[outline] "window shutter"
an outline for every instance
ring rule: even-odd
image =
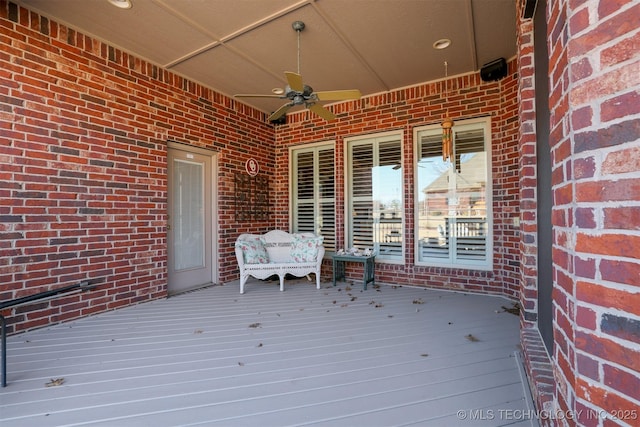
[[[335,208],[335,169],[334,148],[318,150],[318,206],[315,214],[317,219],[316,228],[316,233],[324,236],[324,246],[327,251],[336,251]]]
[[[402,260],[404,256],[403,247],[402,144],[400,135],[389,135],[348,142],[348,155],[349,169],[348,180],[350,184],[347,194],[350,212],[347,221],[349,225],[348,245],[356,247],[361,250],[368,248],[373,249],[381,260]]]
[[[311,232],[324,236],[323,244],[327,252],[335,251],[335,184],[334,151],[333,146],[299,149],[292,152],[293,161],[292,178],[292,196],[293,202],[292,227],[294,232]]]
[[[351,145],[351,163],[352,167],[351,180],[352,185],[351,194],[352,207],[351,212],[352,219],[351,238],[352,245],[359,248],[373,247],[373,213],[374,209],[373,202],[372,170],[373,166],[373,146],[369,144]]]
[[[296,204],[294,223],[294,229],[298,232],[315,232],[314,216],[314,174],[314,152],[304,152],[302,153],[297,153],[296,171],[297,181],[294,203]]]

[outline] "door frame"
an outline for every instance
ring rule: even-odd
[[[169,167],[168,160],[168,151],[172,149],[188,152],[209,157],[211,161],[211,207],[210,205],[211,213],[210,223],[211,229],[211,269],[212,271],[211,284],[219,284],[219,267],[218,244],[218,184],[218,151],[210,149],[192,146],[184,143],[169,140],[167,143],[167,168]],[[165,239],[167,251],[167,263],[169,262],[168,246],[169,242],[168,235],[165,233]],[[181,292],[176,292],[172,293],[169,288],[168,278],[167,274],[167,292],[169,296],[176,294]],[[168,168],[167,171],[167,210],[168,208],[168,192],[170,192],[168,178]],[[167,272],[169,267],[167,264]]]
[[[537,326],[544,344],[549,354],[554,354],[553,319],[553,233],[552,214],[553,204],[552,181],[552,163],[549,143],[550,125],[548,70],[549,56],[547,44],[546,0],[538,0],[534,16],[535,108],[537,195],[537,253],[538,257],[537,268],[537,310]]]

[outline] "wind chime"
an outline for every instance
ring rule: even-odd
[[[449,161],[453,156],[453,139],[452,128],[454,124],[453,120],[448,116],[448,106],[447,108],[447,113],[445,113],[445,117],[441,125],[442,129],[442,147],[443,161]],[[448,83],[446,79],[448,76],[448,65],[447,61],[444,62],[445,70],[445,103],[448,104],[448,96],[447,92]]]

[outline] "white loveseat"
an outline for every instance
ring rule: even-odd
[[[235,252],[240,272],[240,293],[244,294],[244,285],[250,275],[258,279],[265,279],[273,275],[278,275],[280,282],[280,291],[284,291],[284,278],[288,273],[299,278],[314,272],[316,279],[316,287],[320,290],[320,272],[325,250],[322,244],[323,238],[312,233],[299,233],[293,234],[280,230],[272,230],[263,235],[249,234],[243,234],[238,237],[235,244]]]

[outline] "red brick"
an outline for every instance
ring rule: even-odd
[[[564,205],[573,202],[573,185],[568,184],[554,190],[554,204],[559,205]]]
[[[640,282],[640,262],[635,262],[603,259],[600,263],[600,271],[602,279],[607,281],[635,286],[637,286]]]
[[[623,93],[611,99],[604,101],[601,106],[601,112],[600,114],[602,121],[609,121],[640,113],[640,96],[637,91],[630,91],[632,92]],[[637,34],[640,38],[640,33]]]
[[[584,79],[592,75],[593,71],[593,68],[588,58],[582,58],[581,60],[571,65],[571,71],[573,79],[578,80]]]
[[[633,172],[640,170],[640,146],[636,147],[632,147],[624,149],[607,154],[602,165],[602,174],[619,174]]]
[[[597,381],[600,381],[599,366],[598,362],[592,358],[582,353],[577,353],[577,372],[582,375]]]
[[[579,33],[585,29],[590,25],[589,12],[588,8],[584,8],[571,16],[570,23],[569,22],[571,32],[575,34]]]
[[[626,5],[633,0],[603,0],[598,3],[598,18],[602,19],[606,18],[619,10]]]
[[[576,331],[576,335],[575,342],[576,348],[594,356],[626,367],[636,371],[640,371],[640,351],[623,345],[595,334],[591,334],[581,331]]]
[[[604,384],[616,390],[622,394],[630,397],[640,402],[640,377],[637,372],[632,372],[605,364],[603,368],[604,374]],[[640,421],[640,414],[638,414],[638,418]]]
[[[578,105],[588,104],[611,93],[622,92],[626,91],[630,87],[640,84],[640,61],[626,65],[620,67],[605,71],[603,75],[596,79],[591,79],[585,80],[582,84],[578,84],[572,92],[572,102]]]
[[[614,392],[610,391],[586,381],[579,378],[576,387],[576,397],[584,400],[597,407],[601,408],[611,414],[607,418],[616,418],[612,415],[625,413],[630,414],[636,413],[635,418],[632,415],[625,419],[624,422],[633,424],[636,423],[638,416],[638,406],[630,400]],[[604,417],[602,413],[598,418],[603,419]]]
[[[604,228],[609,229],[632,230],[640,230],[640,206],[619,206],[621,207],[609,208],[603,208],[604,224]]]
[[[575,268],[575,272],[576,276],[580,277],[585,278],[595,279],[596,273],[596,263],[593,258],[589,258],[585,259],[578,257],[574,258]]]
[[[596,315],[594,311],[589,308],[581,306],[576,307],[576,322],[577,326],[588,329],[595,330],[597,325],[596,322]]]
[[[577,131],[592,126],[594,117],[593,108],[591,104],[575,110],[571,114],[571,120],[574,130]]]
[[[640,316],[640,294],[636,293],[630,293],[623,290],[616,289],[585,281],[578,281],[576,284],[576,298],[581,301],[587,303],[602,307],[616,309],[625,312]]]
[[[583,229],[592,229],[596,228],[595,210],[592,208],[576,208],[574,212],[575,212],[576,225]]]
[[[556,351],[556,355],[555,360],[556,366],[560,371],[569,384],[573,384],[575,381],[575,372],[573,367],[567,358],[566,355],[560,352]]]
[[[601,67],[610,67],[631,59],[638,54],[638,51],[640,43],[640,34],[636,32],[636,33],[625,39],[621,40],[612,46],[604,49],[600,55]]]
[[[576,201],[581,202],[627,201],[640,200],[640,182],[636,179],[621,179],[619,180],[609,180],[585,182],[578,182],[576,185]]]
[[[591,254],[599,254],[612,256],[629,257],[634,258],[637,254],[637,250],[640,246],[640,236],[636,236],[627,234],[601,234],[595,235],[583,233],[577,233],[575,247],[576,251]]]
[[[586,158],[579,158],[574,160],[574,177],[577,179],[581,179],[593,177],[595,174],[596,168],[595,159],[592,157],[588,157]]]

